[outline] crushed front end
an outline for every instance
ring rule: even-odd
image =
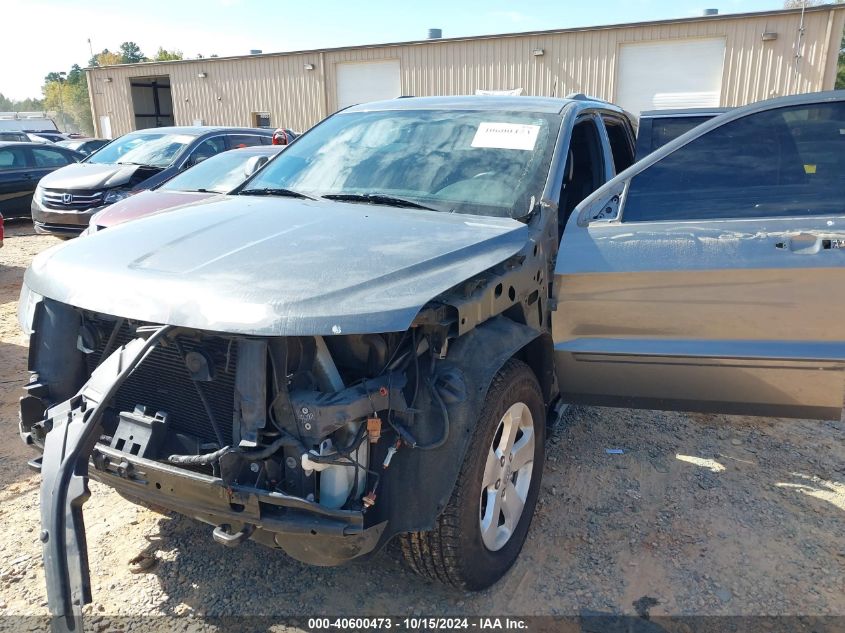
[[[449,427],[446,406],[466,398],[462,376],[438,368],[451,323],[433,316],[403,332],[356,335],[279,337],[237,335],[153,324],[91,312],[38,296],[21,298],[22,322],[31,331],[27,395],[21,399],[21,434],[24,441],[42,451],[42,538],[51,612],[71,618],[90,597],[81,508],[88,496],[87,476],[106,483],[128,498],[173,510],[212,525],[213,540],[230,547],[250,538],[314,565],[335,565],[372,553],[396,531],[385,528],[400,509],[386,497],[398,498],[417,464],[408,460],[391,482],[391,468],[413,449],[441,446]]]

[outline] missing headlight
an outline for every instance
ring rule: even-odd
[[[25,282],[22,285],[20,297],[18,305],[18,321],[21,328],[26,335],[31,335],[33,331],[34,318],[37,306],[43,299],[43,296],[31,290]]]

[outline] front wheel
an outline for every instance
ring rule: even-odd
[[[497,582],[513,565],[525,541],[539,493],[544,460],[545,428],[545,407],[539,384],[531,369],[521,361],[512,358],[498,372],[490,385],[453,493],[434,530],[401,535],[401,545],[405,560],[414,571],[424,576],[462,589],[481,590]]]

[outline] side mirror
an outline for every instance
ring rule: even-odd
[[[612,188],[602,187],[576,206],[574,213],[578,214],[577,224],[583,227],[595,222],[614,222],[620,219],[620,203],[628,181],[627,180],[615,184]]]
[[[185,168],[189,168],[194,166],[202,162],[211,156],[200,153],[195,153],[190,156],[185,163]]]
[[[267,156],[257,156],[251,158],[245,163],[244,170],[244,177],[247,178],[253,174],[267,163],[269,159]]]

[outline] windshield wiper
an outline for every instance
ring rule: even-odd
[[[435,209],[410,200],[383,194],[327,194],[320,197],[326,199],[350,202],[363,202],[371,204],[386,205],[435,211]]]
[[[240,191],[238,195],[270,196],[291,197],[311,200],[315,200],[315,198],[299,192],[283,188],[258,188],[256,189],[245,189]]]

